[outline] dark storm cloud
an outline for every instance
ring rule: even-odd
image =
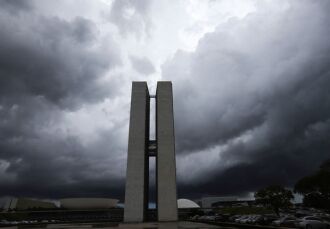
[[[70,138],[60,139],[55,136],[46,136],[42,137],[38,136],[38,138],[31,138],[17,139],[1,143],[1,148],[5,155],[6,159],[10,164],[9,168],[5,171],[9,176],[14,173],[15,181],[2,182],[1,194],[6,195],[54,198],[75,196],[108,196],[120,198],[123,192],[123,181],[113,174],[111,170],[120,170],[117,165],[108,160],[104,155],[111,149],[101,147],[98,141],[98,151],[94,147],[83,147],[76,138]],[[89,153],[93,153],[93,158],[89,158]],[[111,163],[113,168],[106,169]],[[101,140],[108,143],[110,139]],[[94,163],[99,163],[96,167]]]
[[[113,155],[124,150],[118,137],[121,133],[120,123],[113,124],[115,130],[105,129],[93,134],[101,136],[94,143],[86,144],[75,135],[68,132],[64,118],[65,114],[76,111],[82,107],[115,97],[118,86],[116,80],[106,84],[103,78],[109,70],[121,64],[119,51],[116,44],[110,38],[103,42],[99,37],[98,28],[93,21],[80,17],[70,20],[57,17],[50,17],[42,16],[34,9],[27,7],[29,1],[0,1],[0,159],[0,196],[9,195],[39,197],[64,197],[68,196],[109,195],[120,197],[122,190],[122,182],[118,173],[122,173],[123,165],[115,159],[109,158],[109,150]],[[18,14],[11,14],[15,9],[19,10],[22,8],[26,9]],[[109,182],[104,184],[105,177]],[[114,162],[111,168],[107,167]]]
[[[18,0],[2,0],[0,4],[2,9],[5,9],[12,13],[16,13],[20,11],[21,10],[31,10],[33,8],[33,4],[32,4],[31,0],[24,0],[26,1]]]
[[[204,190],[210,194],[226,194],[253,191],[262,186],[275,183],[291,186],[301,177],[316,169],[322,161],[329,157],[330,146],[327,140],[330,136],[330,43],[326,37],[330,36],[330,18],[328,13],[330,6],[329,1],[288,1],[288,7],[270,3],[257,5],[257,11],[240,20],[232,19],[221,25],[212,33],[207,34],[200,42],[194,53],[178,52],[174,58],[163,67],[163,78],[173,80],[175,98],[176,126],[179,160],[186,154],[193,154],[220,146],[220,151],[213,160],[218,160],[218,164],[206,170],[208,175],[196,178],[190,183],[182,182],[180,192],[200,193]]]
[[[124,166],[121,161],[117,161],[116,152],[122,153],[124,151],[123,142],[118,141],[119,130],[120,126],[115,126],[113,130],[109,130],[101,131],[100,136],[97,141],[87,145],[83,145],[80,139],[69,135],[57,125],[61,123],[60,119],[61,115],[56,107],[43,102],[38,99],[26,99],[26,106],[14,106],[6,110],[12,114],[5,117],[1,117],[8,125],[1,125],[0,161],[5,167],[4,172],[2,176],[9,179],[1,179],[1,186],[0,195],[28,196],[35,197],[53,198],[75,196],[108,196],[120,198],[123,193],[123,182],[120,178]]]
[[[231,18],[203,37],[194,52],[178,51],[174,57],[163,66],[162,79],[173,81],[176,126],[179,196],[199,197],[203,195],[242,194],[272,183],[279,183],[290,187],[299,178],[312,172],[324,160],[329,158],[330,108],[330,45],[329,41],[330,31],[330,1],[289,1],[284,0],[273,2],[256,2],[256,11],[241,19]],[[41,11],[35,1],[0,1],[0,196],[10,195],[49,198],[88,196],[123,197],[125,161],[127,142],[129,96],[119,97],[122,88],[131,80],[124,69],[116,69],[121,65],[120,54],[120,36],[116,36],[117,42],[106,36],[113,28],[102,27],[91,19],[80,17],[64,19],[65,11],[55,17]],[[150,32],[150,1],[115,0],[112,4],[108,19],[117,27],[120,34],[129,40],[129,36],[142,37]],[[148,59],[132,56],[130,60],[134,69],[142,75],[155,73],[155,69]],[[93,109],[102,102],[106,104],[107,108],[102,107],[103,117]],[[76,125],[81,132],[75,133],[71,125]],[[129,49],[127,56],[134,55]]]
[[[82,101],[94,101],[106,96],[110,88],[103,88],[99,80],[103,73],[109,68],[120,63],[117,51],[114,45],[110,51],[108,47],[93,48],[91,42],[93,42],[97,33],[97,30],[92,22],[82,18],[77,18],[72,21],[65,21],[58,18],[48,18],[26,15],[16,18],[9,15],[3,10],[0,16],[1,37],[0,50],[1,77],[0,88],[1,96],[11,95],[13,96],[26,94],[36,96],[42,96],[51,102],[63,106],[68,107],[73,106]],[[103,52],[100,51],[104,48]]]
[[[145,75],[149,75],[154,73],[155,72],[155,68],[149,59],[145,57],[139,58],[141,57],[131,56],[130,59],[133,66],[135,70],[141,74]]]

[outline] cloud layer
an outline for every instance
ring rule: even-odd
[[[280,3],[260,5],[257,11],[240,20],[234,18],[218,26],[215,31],[204,36],[193,53],[178,52],[173,59],[163,66],[163,77],[172,81],[175,86],[177,144],[179,152],[183,154],[198,154],[201,150],[206,158],[205,150],[218,149],[209,156],[218,161],[209,168],[209,164],[204,165],[211,176],[193,177],[189,182],[197,182],[200,193],[206,190],[210,194],[252,191],[268,183],[278,183],[290,186],[298,179],[312,170],[328,157],[329,145],[327,140],[329,136],[330,99],[328,91],[330,84],[330,43],[326,40],[330,33],[329,27],[330,19],[327,12],[330,6],[327,1],[308,2],[310,1],[280,1]],[[190,187],[188,183],[181,193],[187,192]]]
[[[0,129],[0,196],[12,195],[45,198],[55,198],[75,196],[99,196],[123,198],[125,177],[130,96],[130,85],[132,80],[147,80],[152,94],[157,80],[173,80],[179,197],[199,197],[205,195],[242,195],[269,184],[278,183],[290,187],[301,177],[314,171],[324,159],[329,158],[330,108],[330,44],[328,40],[330,33],[330,3],[325,0],[244,1],[244,5],[238,1],[204,2],[199,6],[195,1],[165,2],[154,4],[150,1],[114,1],[110,4],[106,1],[81,1],[78,6],[75,0],[60,1],[54,6],[52,2],[38,0],[16,1],[0,1]]]
[[[110,169],[105,169],[114,159],[108,158],[107,152],[113,150],[114,157],[118,149],[117,145],[107,145],[119,141],[113,137],[113,129],[97,130],[103,134],[92,144],[85,145],[75,133],[70,133],[70,128],[65,121],[70,112],[76,112],[86,107],[117,97],[118,87],[113,79],[109,85],[105,74],[111,69],[121,64],[120,53],[111,37],[105,42],[99,39],[97,27],[93,21],[79,17],[69,20],[53,17],[46,17],[38,14],[31,1],[23,4],[22,1],[2,1],[0,15],[1,40],[0,45],[0,115],[1,119],[0,128],[0,153],[1,177],[7,178],[1,181],[1,195],[23,195],[39,197],[56,197],[68,195],[100,195],[105,194],[107,189],[116,195],[121,195],[121,182],[113,170],[122,171],[123,165],[118,164]],[[110,180],[117,183],[104,184],[103,179],[111,176]],[[94,184],[79,192],[79,188],[87,183]],[[80,122],[81,127],[87,125]],[[77,118],[78,114],[72,116]]]

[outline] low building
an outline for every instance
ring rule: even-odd
[[[58,207],[53,202],[40,200],[35,199],[23,198],[9,198],[5,206],[5,210],[26,210],[45,209],[54,209]]]
[[[212,197],[202,197],[199,202],[202,208],[212,208],[214,203],[222,202],[226,202],[230,201],[231,202],[239,200],[237,199],[239,198],[235,196],[221,197],[214,196]]]
[[[103,209],[114,208],[116,207],[119,200],[115,199],[103,198],[66,198],[64,199],[60,199],[60,206],[61,208],[70,209]]]
[[[246,206],[251,205],[255,203],[255,200],[253,199],[242,199],[238,197],[234,196],[218,197],[214,196],[216,197],[204,197],[200,199],[197,203],[199,203],[200,204],[202,208],[214,208],[230,206]]]

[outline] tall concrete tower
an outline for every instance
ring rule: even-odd
[[[175,221],[178,219],[177,204],[176,181],[175,147],[174,132],[173,101],[172,83],[167,81],[157,82],[156,96],[151,97],[156,99],[156,140],[149,140],[150,104],[150,96],[146,82],[133,82],[132,87],[131,106],[128,149],[127,168],[125,198],[124,222],[143,222],[146,218],[146,213],[148,208],[149,166],[149,157],[156,156],[156,185],[157,199],[156,201],[158,221]]]

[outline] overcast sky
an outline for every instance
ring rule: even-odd
[[[178,197],[195,198],[208,195],[234,195],[245,196],[266,185],[277,184],[292,187],[298,179],[313,172],[322,162],[330,157],[330,1],[326,0],[159,0],[155,1],[147,0],[0,0],[0,196],[18,196],[53,199],[67,197],[114,197],[123,200],[126,165],[131,84],[132,80],[148,82],[151,93],[155,91],[156,81],[169,80],[173,81],[176,142]]]

